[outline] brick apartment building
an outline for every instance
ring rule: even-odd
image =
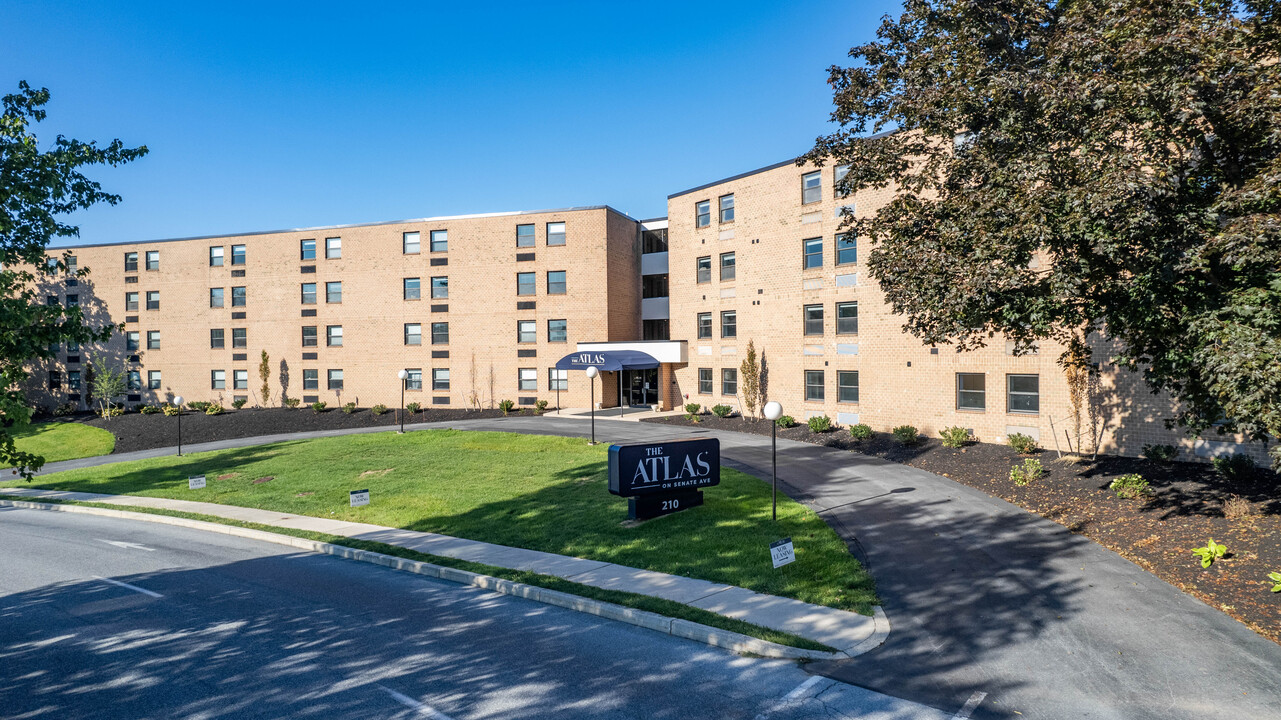
[[[904,332],[861,263],[868,248],[839,231],[842,208],[870,217],[891,195],[882,189],[839,198],[834,188],[840,167],[798,166],[790,160],[668,196],[668,218],[637,221],[607,206],[434,218],[388,223],[75,247],[76,263],[93,271],[76,285],[65,279],[45,288],[48,302],[78,303],[92,322],[123,322],[126,331],[101,348],[60,348],[55,361],[36,368],[31,397],[38,404],[85,403],[87,357],[101,354],[130,372],[129,404],[162,402],[172,397],[261,404],[260,352],[269,354],[270,405],[288,397],[313,402],[399,405],[401,368],[408,370],[406,402],[445,407],[489,407],[506,398],[528,407],[541,398],[563,407],[655,406],[670,410],[687,402],[741,406],[739,368],[751,340],[760,354],[768,396],[799,420],[825,414],[843,426],[863,421],[879,431],[910,423],[929,436],[950,425],[970,428],[979,440],[998,442],[1014,431],[1032,435],[1045,446],[1066,445],[1071,412],[1057,346],[1018,356],[1004,341],[972,353],[927,346]],[[1173,413],[1168,399],[1150,394],[1132,374],[1104,364],[1092,398],[1106,451],[1137,454],[1145,443],[1181,444],[1199,456],[1242,451],[1264,458],[1263,448],[1211,439],[1191,441],[1160,422]],[[606,368],[591,390],[583,371],[590,363]]]

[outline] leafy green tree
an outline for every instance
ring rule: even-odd
[[[270,400],[270,393],[269,380],[271,372],[271,368],[269,360],[269,356],[266,350],[262,350],[261,355],[259,371],[262,384],[260,388],[260,392],[263,406],[266,407]]]
[[[93,380],[91,396],[98,404],[100,415],[105,419],[110,419],[111,415],[110,411],[112,401],[126,392],[127,388],[126,370],[122,367],[110,364],[104,358],[96,358],[91,361],[93,373]]]
[[[1277,0],[1168,0],[1158,3],[1129,0],[906,0],[901,17],[884,19],[875,41],[851,49],[854,66],[830,69],[838,131],[820,139],[803,161],[851,165],[837,192],[887,187],[893,199],[873,216],[844,221],[874,243],[867,267],[907,329],[927,342],[974,349],[999,332],[1024,347],[1049,338],[1068,348],[1059,363],[1092,369],[1091,348],[1114,347],[1119,365],[1142,372],[1151,389],[1167,391],[1181,403],[1173,422],[1199,433],[1213,426],[1260,440],[1281,437],[1281,68]]]
[[[30,125],[45,120],[48,89],[33,90],[25,81],[19,84],[19,92],[3,96],[0,122],[0,363],[0,465],[13,466],[26,479],[44,463],[42,457],[17,450],[13,438],[3,427],[28,423],[31,413],[20,387],[28,378],[30,362],[52,358],[51,345],[67,343],[90,344],[107,340],[114,327],[88,327],[79,308],[43,304],[36,288],[70,272],[65,255],[54,264],[46,263],[46,248],[53,238],[78,236],[78,228],[60,220],[63,215],[101,203],[116,204],[120,197],[103,191],[100,185],[79,172],[79,167],[102,164],[117,166],[146,154],[146,147],[127,148],[117,139],[105,147],[58,136],[42,150]],[[88,274],[88,267],[73,270],[79,277]]]
[[[761,370],[757,359],[757,355],[753,340],[749,340],[745,357],[740,366],[740,383],[743,395],[744,417],[756,418],[756,410],[761,399],[760,384]]]

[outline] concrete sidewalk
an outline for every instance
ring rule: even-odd
[[[579,558],[416,531],[205,502],[138,496],[126,496],[29,488],[0,488],[0,498],[56,499],[187,512],[270,526],[308,531],[388,544],[429,554],[515,570],[530,571],[604,589],[622,591],[674,601],[775,630],[788,632],[836,648],[850,658],[882,644],[890,626],[878,607],[876,618],[755,592],[743,588]]]

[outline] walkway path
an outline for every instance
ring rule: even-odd
[[[1281,647],[1089,540],[1005,502],[932,473],[852,453],[791,441],[778,441],[780,476],[789,495],[820,512],[871,570],[894,629],[884,646],[852,660],[808,665],[811,671],[935,707],[956,707],[979,697],[972,718],[1241,719],[1277,717],[1281,702]],[[724,464],[769,477],[769,439],[761,436],[644,423],[603,421],[599,415],[595,433],[601,441],[638,441],[694,435],[719,437]],[[419,426],[581,436],[589,431],[587,419],[514,417]],[[190,448],[191,452],[342,433],[331,432],[236,440]],[[49,464],[49,471],[135,459],[136,453]]]

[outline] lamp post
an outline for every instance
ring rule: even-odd
[[[776,442],[777,420],[783,415],[783,409],[780,403],[771,400],[763,407],[763,414],[771,423],[772,473],[772,520],[777,521],[777,463]]]
[[[405,389],[407,382],[408,373],[406,369],[402,369],[398,371],[397,375],[401,382],[400,424],[400,429],[397,434],[404,434],[404,401]]]
[[[594,430],[595,426],[594,421],[594,411],[595,407],[594,398],[594,380],[599,374],[599,370],[594,366],[589,366],[586,370],[586,374],[589,379],[589,385],[591,393],[590,407],[591,417],[591,438],[588,444],[593,445],[597,444],[595,440]]]
[[[177,455],[182,456],[181,447],[181,425],[182,407],[184,400],[182,396],[175,396],[173,399],[173,404],[177,407],[178,413],[177,412],[178,422],[178,438]]]

